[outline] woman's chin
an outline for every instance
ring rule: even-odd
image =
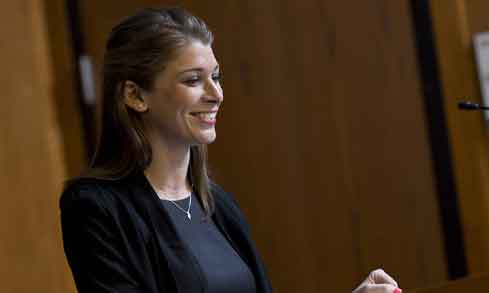
[[[211,143],[215,141],[216,137],[216,132],[214,131],[205,131],[195,135],[194,138],[197,144],[204,144],[206,145]]]

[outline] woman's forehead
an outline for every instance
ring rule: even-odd
[[[172,69],[178,71],[183,71],[190,70],[194,68],[199,68],[203,70],[214,70],[218,65],[217,61],[213,53],[212,47],[210,45],[206,45],[199,41],[194,41],[182,48],[178,53],[175,59],[169,64],[168,69]]]

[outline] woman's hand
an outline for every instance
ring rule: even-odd
[[[396,281],[381,269],[373,270],[369,275],[352,293],[400,293],[403,291],[397,287],[399,286]]]

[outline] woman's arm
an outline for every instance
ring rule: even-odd
[[[120,235],[119,230],[113,218],[103,206],[98,193],[94,195],[94,191],[87,190],[81,191],[76,189],[72,191],[66,191],[60,201],[62,231],[65,253],[69,264],[71,268],[77,289],[81,293],[107,292],[128,293],[139,293],[143,292],[135,278],[134,270],[128,265]]]

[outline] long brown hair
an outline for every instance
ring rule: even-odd
[[[137,170],[145,170],[152,161],[152,149],[144,130],[141,114],[127,107],[124,102],[123,95],[123,86],[126,81],[132,81],[144,90],[151,92],[156,75],[165,69],[166,64],[174,58],[178,51],[193,41],[199,41],[206,45],[211,45],[213,41],[212,33],[203,21],[182,8],[169,8],[165,9],[144,9],[125,19],[113,28],[109,36],[104,57],[103,72],[103,85],[102,102],[100,114],[98,143],[87,173],[82,177],[87,177],[111,180],[122,179]],[[213,208],[213,202],[207,170],[207,150],[206,145],[197,145],[190,148],[190,163],[188,177],[203,204],[206,214],[211,215]]]

